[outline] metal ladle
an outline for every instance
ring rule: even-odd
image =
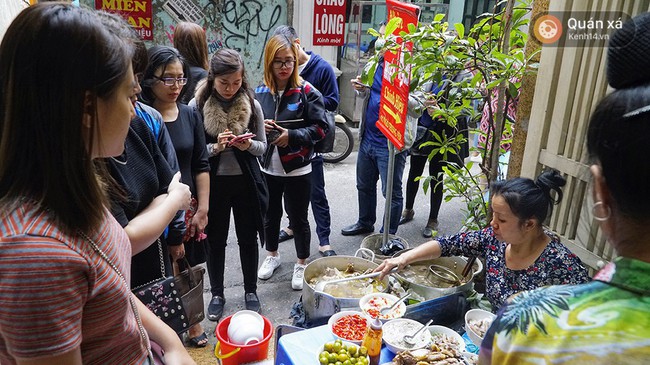
[[[381,271],[380,271],[367,274],[355,276],[352,276],[340,279],[336,279],[327,281],[320,281],[315,285],[314,290],[318,292],[322,292],[326,285],[343,282],[355,280],[365,279],[379,276],[381,274]],[[391,274],[397,271],[397,266],[388,273]]]
[[[431,319],[419,329],[412,335],[407,335],[403,338],[406,343],[410,345],[415,345],[417,342],[415,340],[420,333],[430,325],[433,321],[433,319]]]

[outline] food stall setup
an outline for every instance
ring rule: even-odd
[[[338,346],[346,349],[353,344],[358,347],[372,318],[377,316],[383,324],[383,343],[380,364],[465,364],[478,350],[483,332],[471,337],[466,332],[466,313],[472,314],[471,320],[477,333],[493,318],[490,312],[479,310],[469,310],[469,298],[474,294],[472,278],[483,270],[480,261],[470,263],[471,269],[465,277],[460,276],[468,260],[462,257],[449,257],[415,262],[398,272],[379,280],[375,277],[364,277],[378,266],[372,251],[361,247],[354,256],[336,256],[320,258],[308,264],[305,270],[302,303],[307,320],[313,327],[284,335],[277,339],[276,364],[327,364],[339,361],[327,351],[339,340]],[[413,346],[405,342],[406,336],[415,334],[425,323],[430,324],[418,336]],[[358,349],[347,349],[356,356],[357,365],[365,363]],[[407,295],[406,303],[396,303]],[[394,309],[387,310],[395,303]],[[354,280],[340,281],[345,278]],[[395,254],[401,255],[405,250]]]

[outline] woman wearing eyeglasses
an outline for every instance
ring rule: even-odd
[[[188,81],[189,68],[177,50],[171,47],[163,46],[159,46],[149,49],[149,64],[143,75],[142,96],[143,101],[160,112],[170,135],[178,160],[182,182],[190,187],[192,194],[196,199],[196,210],[192,209],[195,215],[187,221],[187,230],[184,241],[185,245],[185,255],[192,266],[205,262],[205,240],[195,238],[201,238],[208,221],[207,217],[209,196],[209,166],[205,140],[205,135],[200,114],[193,108],[180,103],[179,99],[184,93],[184,87]],[[207,337],[200,325],[196,325],[189,330],[190,345],[197,347],[205,347],[208,342]]]
[[[265,222],[265,242],[268,255],[258,271],[258,278],[266,280],[270,278],[281,262],[278,252],[278,232],[283,211],[282,200],[284,194],[285,208],[293,226],[297,260],[293,270],[292,285],[293,290],[302,290],[304,269],[309,253],[311,233],[307,217],[311,186],[311,160],[314,144],[325,136],[327,128],[323,98],[319,91],[300,77],[297,63],[298,53],[292,42],[286,36],[276,35],[269,40],[265,48],[264,61],[264,83],[255,90],[256,98],[262,106],[268,145],[262,159],[262,168],[267,180],[269,195],[269,206]]]

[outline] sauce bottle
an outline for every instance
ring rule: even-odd
[[[366,347],[368,355],[370,359],[369,365],[377,365],[379,364],[381,348],[382,344],[382,324],[379,318],[374,318],[368,326],[361,345]]]

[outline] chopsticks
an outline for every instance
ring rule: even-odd
[[[472,268],[473,265],[476,260],[476,257],[474,256],[470,256],[461,274],[461,277],[464,278],[471,272]]]

